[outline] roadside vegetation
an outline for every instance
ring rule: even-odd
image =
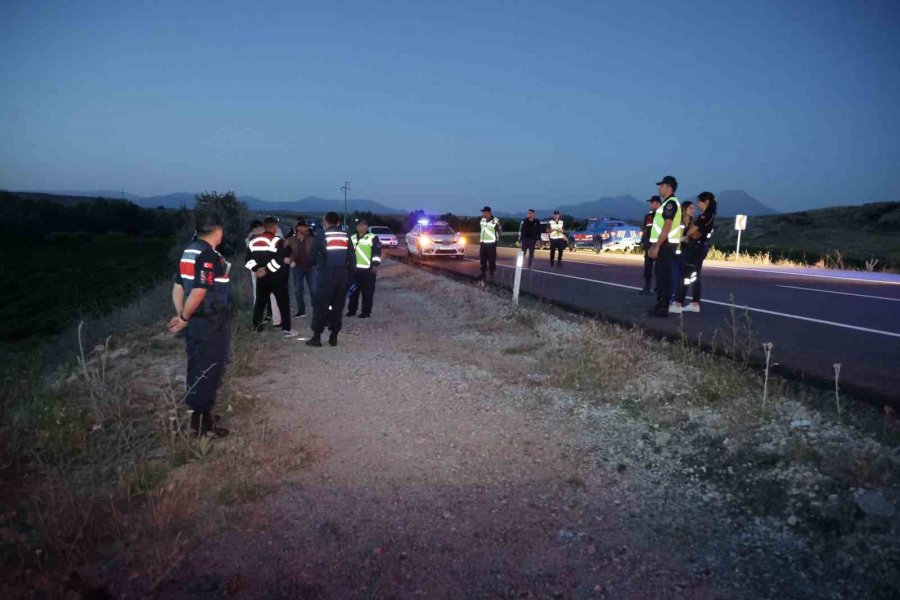
[[[431,335],[448,341],[444,346],[477,342],[480,351],[469,360],[500,374],[511,385],[525,386],[523,402],[536,410],[566,415],[591,432],[582,441],[587,452],[609,476],[612,501],[631,507],[628,526],[691,554],[696,570],[717,578],[739,598],[895,598],[900,592],[900,427],[894,408],[843,395],[838,365],[834,389],[813,388],[782,379],[750,359],[761,348],[769,353],[769,366],[778,361],[778,350],[756,335],[749,315],[734,310],[710,341],[712,351],[701,350],[685,338],[680,342],[662,341],[635,329],[575,316],[525,298],[517,310],[508,300],[508,292],[480,294],[472,286],[451,282],[434,275],[411,272],[402,284],[433,303],[438,298],[454,298],[451,304],[436,308],[445,318]]]

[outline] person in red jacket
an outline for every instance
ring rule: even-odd
[[[274,295],[281,318],[281,327],[286,337],[296,335],[291,328],[291,319],[288,281],[290,258],[284,240],[276,235],[278,223],[274,217],[267,217],[264,221],[265,231],[257,236],[253,237],[248,245],[248,256],[245,266],[257,277],[257,291],[253,314],[253,326],[256,331],[261,331],[264,311],[269,294]]]

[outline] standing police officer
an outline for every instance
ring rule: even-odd
[[[330,346],[336,346],[338,333],[342,326],[342,313],[346,298],[347,287],[352,273],[356,266],[355,253],[352,248],[349,236],[340,226],[340,216],[334,212],[329,212],[324,217],[325,230],[315,236],[313,248],[313,260],[317,269],[317,287],[313,303],[313,317],[311,325],[314,336],[305,343],[310,346],[322,347],[321,335],[327,325],[330,331],[329,342]]]
[[[217,214],[205,213],[196,216],[196,238],[183,252],[178,266],[184,289],[184,301],[182,309],[168,322],[168,329],[172,334],[186,329],[187,372],[186,383],[187,388],[186,401],[191,410],[190,425],[192,431],[199,435],[211,434],[220,437],[227,435],[229,431],[214,426],[212,411],[228,357],[230,320],[232,304],[229,277],[230,266],[214,248],[223,242],[223,222]]]
[[[672,267],[676,251],[679,246],[683,227],[680,203],[675,194],[678,184],[674,176],[668,175],[657,183],[660,197],[662,202],[660,207],[655,211],[651,229],[650,240],[651,246],[647,253],[650,258],[655,261],[655,272],[657,288],[657,298],[655,308],[648,311],[651,316],[668,317],[670,300],[673,288],[672,273]]]
[[[564,227],[564,223],[558,210],[554,210],[552,219],[548,223],[550,243],[550,265],[553,266],[555,254],[558,252],[558,266],[562,267],[562,258],[567,239]]]
[[[501,224],[499,220],[492,215],[492,211],[489,206],[485,206],[482,210],[482,218],[479,225],[480,229],[480,235],[479,239],[480,243],[480,264],[481,272],[479,280],[483,286],[488,268],[492,279],[496,270],[497,247],[501,232]]]
[[[381,246],[378,236],[368,231],[368,223],[364,220],[360,220],[357,225],[357,233],[350,238],[355,251],[356,266],[354,276],[356,287],[350,296],[347,317],[354,316],[357,310],[360,294],[362,294],[362,309],[358,318],[367,318],[371,316],[376,279],[376,271],[381,261]]]
[[[661,200],[659,196],[652,196],[648,201],[651,210],[645,216],[640,245],[644,253],[644,285],[642,289],[639,293],[642,295],[652,295],[652,280],[654,265],[653,259],[649,257],[648,253],[651,246],[650,240],[655,213],[661,204]]]

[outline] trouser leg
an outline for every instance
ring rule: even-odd
[[[489,270],[491,277],[493,277],[496,271],[497,244],[487,244],[488,250],[487,254]]]
[[[644,289],[648,290],[652,289],[652,281],[654,265],[654,261],[648,255],[647,251],[645,251],[644,256]]]
[[[361,292],[362,280],[364,270],[357,269],[354,274],[352,283],[356,285],[355,289],[349,297],[347,311],[349,315],[356,314],[359,304],[359,300]]]
[[[364,273],[359,290],[362,295],[362,306],[361,315],[368,315],[372,312],[376,278],[375,274],[370,268]]]
[[[670,300],[672,288],[672,263],[674,255],[674,251],[669,243],[663,243],[655,263],[655,273],[657,285],[657,298],[656,307],[659,312],[668,313],[668,308]]]
[[[265,277],[261,279],[256,278],[256,294],[254,303],[253,316],[252,322],[254,329],[258,329],[262,326],[263,317],[269,302],[270,294],[269,287]]]
[[[186,393],[185,400],[191,410],[201,413],[212,411],[228,357],[229,338],[227,325],[217,332],[212,322],[197,317],[197,321],[192,321],[189,325],[186,337],[187,361]]]
[[[289,292],[288,282],[286,281],[277,282],[272,291],[275,298],[275,304],[278,308],[281,318],[281,327],[283,331],[291,331],[291,318]]]
[[[343,270],[339,270],[333,277],[328,295],[328,299],[331,309],[329,313],[328,324],[328,328],[334,333],[340,332],[342,326],[343,310],[345,306],[347,295],[346,293],[349,280],[349,274]]]
[[[523,240],[521,244],[523,256],[525,254],[524,258],[527,258],[527,264],[530,268],[533,262],[535,250],[536,240]]]
[[[311,323],[311,327],[314,333],[319,334],[324,330],[328,316],[331,294],[332,278],[329,276],[321,276],[318,280],[315,294],[313,297],[313,317]]]
[[[680,254],[674,254],[672,264],[672,285],[669,300],[670,302],[674,301],[676,294],[680,290],[683,283],[684,260],[685,256],[679,253]]]
[[[306,268],[304,277],[306,281],[306,287],[308,291],[311,302],[316,292],[317,282],[317,272],[315,268]],[[305,303],[303,306],[305,313]]]
[[[550,259],[551,265],[554,261],[554,258],[556,254],[557,250],[557,242],[555,239],[551,239],[550,242]]]
[[[479,248],[480,270],[480,278],[484,279],[486,275],[488,262],[488,255],[487,244],[482,243]]]
[[[558,252],[557,263],[561,263],[563,257],[563,253],[566,246],[565,241],[566,240],[558,240]]]
[[[304,269],[294,266],[296,267],[291,267],[291,276],[297,307],[297,314],[305,312],[304,291],[304,280],[305,276]]]
[[[708,251],[705,247],[699,254],[696,260],[696,264],[695,269],[696,277],[693,283],[693,288],[692,301],[699,304],[701,300],[701,281],[702,277],[701,274],[703,263]]]

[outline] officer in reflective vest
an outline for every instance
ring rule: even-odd
[[[187,392],[185,399],[191,411],[190,430],[199,435],[211,434],[219,437],[227,435],[228,431],[215,426],[212,412],[229,353],[230,325],[232,301],[229,277],[230,266],[214,248],[221,243],[223,235],[222,220],[215,214],[206,213],[197,215],[195,240],[183,251],[179,264],[179,270],[184,290],[184,300],[181,310],[168,322],[168,330],[174,334],[186,329],[187,374],[186,379]]]
[[[497,248],[501,232],[501,225],[499,219],[493,216],[490,206],[485,206],[482,210],[482,218],[479,225],[480,229],[479,239],[480,243],[480,274],[479,281],[483,284],[488,269],[492,278],[494,277],[496,269]]]
[[[334,212],[329,212],[323,218],[325,229],[315,236],[313,247],[313,260],[317,270],[317,288],[313,301],[312,338],[305,343],[310,346],[322,347],[321,336],[327,325],[330,331],[329,342],[330,346],[336,346],[339,332],[342,326],[342,316],[347,294],[347,287],[356,265],[355,255],[348,234],[341,228],[340,216]]]
[[[554,266],[554,259],[558,252],[557,265],[561,267],[563,252],[567,242],[567,238],[564,227],[564,223],[558,210],[554,210],[553,217],[548,223],[550,243],[550,265]]]
[[[356,264],[354,279],[356,286],[350,296],[347,316],[351,317],[356,315],[360,294],[362,295],[362,308],[358,318],[367,318],[371,316],[376,279],[376,271],[381,262],[381,246],[378,236],[368,231],[368,223],[364,220],[360,220],[357,225],[357,233],[350,237],[355,252]]]
[[[647,313],[657,317],[668,317],[670,298],[673,290],[672,271],[674,257],[680,243],[683,228],[680,203],[675,194],[678,184],[674,176],[668,175],[657,183],[662,204],[655,211],[651,228],[648,256],[655,261],[655,273],[657,285],[656,306]]]

